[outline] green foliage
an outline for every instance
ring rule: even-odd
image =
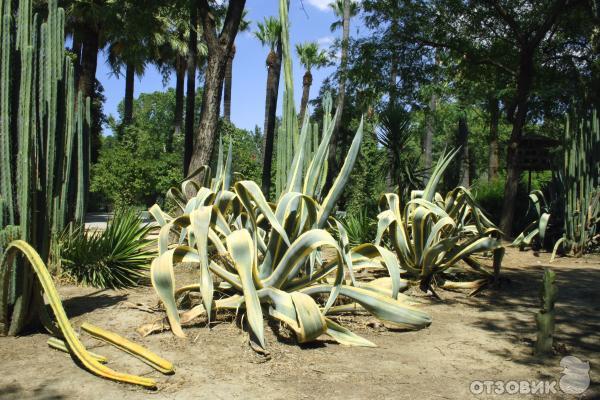
[[[134,119],[131,125],[121,128],[112,121],[113,136],[104,137],[97,165],[93,165],[91,184],[91,190],[96,196],[106,199],[110,206],[117,208],[125,206],[150,206],[170,187],[182,179],[183,147],[183,136],[179,134],[173,135],[173,125],[175,105],[175,91],[171,89],[165,92],[158,92],[141,94],[134,102]],[[171,134],[173,138],[173,152],[166,152],[166,144]]]
[[[141,280],[148,277],[147,273],[152,259],[156,253],[152,248],[155,241],[146,238],[152,229],[147,225],[143,225],[136,211],[132,209],[120,209],[108,223],[106,230],[87,232],[82,226],[70,227],[58,238],[58,259],[63,272],[81,284],[98,288],[110,288],[115,289],[131,287],[139,284]]]
[[[364,243],[368,243],[376,236],[377,226],[373,219],[369,215],[367,209],[362,210],[354,213],[349,213],[340,220],[340,221],[346,232],[350,246],[354,247]]]
[[[243,179],[252,180],[260,183],[262,170],[262,136],[256,131],[255,133],[236,127],[231,123],[223,119],[219,121],[218,134],[222,139],[225,145],[232,143],[232,165],[233,170],[240,174]]]
[[[182,153],[166,153],[161,142],[150,132],[141,128],[134,124],[124,129],[120,140],[113,136],[104,138],[103,144],[97,164],[93,166],[92,174],[91,191],[106,197],[114,208],[119,208],[124,206],[147,205],[151,204],[163,193],[181,179]],[[181,148],[182,137],[176,137],[175,143]]]
[[[375,217],[378,201],[381,193],[385,191],[386,187],[387,164],[385,150],[378,147],[376,139],[371,124],[366,124],[364,137],[355,167],[352,171],[349,181],[341,201],[344,206],[345,211],[351,216],[359,214],[366,211],[369,218]],[[358,126],[358,121],[351,123],[350,127]],[[361,242],[367,242],[372,240],[372,237]]]

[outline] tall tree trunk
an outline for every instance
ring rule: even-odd
[[[499,104],[499,100],[495,97],[490,97],[488,103],[488,107],[490,115],[489,147],[488,174],[488,180],[490,181],[496,179],[498,175],[499,164],[498,153],[499,145],[498,141],[499,137],[499,119],[500,115]]]
[[[437,98],[435,94],[432,94],[430,98],[428,110],[426,117],[425,135],[424,138],[423,143],[424,165],[427,170],[427,175],[430,176],[430,169],[432,168],[433,160],[432,149],[433,143],[433,139],[435,132],[435,116],[437,105]]]
[[[224,89],[224,119],[229,122],[231,119],[231,105],[232,83],[232,76],[233,62],[235,55],[236,49],[234,44],[229,54],[227,61],[225,74]]]
[[[502,215],[500,224],[500,228],[506,235],[511,236],[515,207],[515,203],[521,171],[519,167],[518,150],[519,145],[522,135],[522,131],[525,124],[528,111],[528,100],[534,75],[533,58],[533,51],[521,50],[520,61],[517,83],[516,108],[514,112],[514,118],[511,116],[513,124],[511,134],[507,155],[507,172]]]
[[[184,151],[184,162],[183,164],[184,176],[189,175],[189,167],[193,152],[194,140],[195,107],[196,87],[197,56],[198,26],[198,4],[196,0],[190,0],[190,25],[191,27],[188,44],[187,79],[186,107],[185,116]]]
[[[299,121],[301,127],[304,120],[306,111],[309,98],[309,94],[313,79],[310,70],[307,70],[303,77],[303,92],[301,100],[300,108]]]
[[[458,144],[461,148],[459,160],[459,180],[458,182],[460,186],[468,187],[470,184],[470,169],[469,160],[470,162],[468,141],[469,133],[468,124],[466,114],[462,113],[459,118],[458,129]]]
[[[130,125],[132,121],[133,113],[134,86],[135,74],[135,67],[133,63],[129,62],[126,65],[126,80],[124,104],[124,108],[123,125],[126,126]]]
[[[199,124],[194,138],[193,151],[188,170],[193,171],[203,165],[208,165],[213,151],[218,123],[222,90],[228,58],[237,34],[246,0],[229,0],[227,8],[227,12],[221,33],[217,34],[215,22],[208,0],[198,0],[200,20],[203,28],[204,37],[208,50],[204,90],[203,90]],[[201,180],[202,176],[198,176],[194,179]]]
[[[264,123],[264,141],[262,181],[262,190],[268,201],[270,194],[272,162],[274,148],[275,132],[276,113],[278,94],[282,57],[282,51],[281,42],[279,41],[276,52],[271,52],[267,58],[268,74],[266,93],[265,120]]]
[[[175,99],[174,122],[173,129],[167,133],[167,137],[165,143],[165,152],[173,152],[173,136],[181,133],[183,124],[184,98],[184,90],[186,66],[183,57],[177,55],[176,62],[176,78]]]
[[[337,161],[338,143],[340,142],[339,133],[342,117],[345,99],[345,92],[347,69],[350,25],[350,8],[351,0],[343,0],[343,25],[341,53],[338,94],[336,107],[337,117],[334,122],[334,125],[328,157],[328,174],[326,179],[325,190],[328,191],[331,187],[335,178],[338,174],[339,167]]]

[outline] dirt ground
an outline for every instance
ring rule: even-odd
[[[67,311],[75,327],[86,321],[113,331],[144,345],[176,364],[176,375],[164,376],[137,360],[82,333],[82,341],[94,351],[109,357],[109,366],[115,370],[153,377],[159,382],[159,389],[153,392],[95,377],[74,363],[68,355],[51,349],[46,345],[47,335],[40,333],[17,338],[0,338],[0,399],[298,399],[458,399],[495,397],[486,394],[474,395],[470,392],[471,381],[559,381],[563,369],[559,363],[563,356],[572,355],[590,363],[591,387],[581,396],[569,396],[559,391],[543,398],[600,398],[600,257],[564,258],[549,265],[549,254],[510,250],[505,258],[502,286],[469,299],[465,293],[440,291],[443,301],[435,300],[411,288],[408,292],[424,303],[422,308],[432,315],[433,323],[429,328],[414,332],[393,331],[381,326],[370,316],[343,317],[342,324],[377,344],[378,348],[350,348],[339,345],[326,338],[308,346],[300,346],[266,329],[269,358],[258,355],[248,347],[245,334],[230,320],[219,321],[209,329],[202,322],[186,329],[188,339],[178,339],[168,331],[141,339],[134,329],[157,318],[158,314],[145,311],[135,305],[154,306],[157,298],[149,286],[127,291],[104,291],[65,285],[59,287]],[[539,307],[538,297],[543,266],[551,266],[557,273],[559,291],[556,336],[560,353],[541,362],[532,357],[535,328],[534,315]],[[531,398],[540,396],[503,394],[507,398]],[[192,279],[189,270],[183,279]]]

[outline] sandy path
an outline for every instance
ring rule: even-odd
[[[167,332],[140,339],[133,329],[157,316],[131,307],[131,303],[153,305],[155,297],[151,288],[139,288],[128,292],[100,291],[65,285],[59,288],[75,327],[87,321],[112,330],[143,344],[176,363],[177,373],[169,378],[158,374],[144,364],[84,335],[84,342],[110,358],[110,366],[118,370],[155,377],[159,381],[160,390],[151,392],[97,378],[75,365],[68,355],[51,350],[45,345],[47,335],[35,334],[20,338],[0,338],[0,399],[152,399],[321,399],[461,399],[494,397],[485,395],[473,396],[468,389],[473,380],[558,380],[561,376],[560,358],[565,355],[573,355],[590,362],[592,385],[581,397],[570,397],[561,392],[543,398],[600,398],[600,258],[563,259],[551,265],[557,271],[559,292],[556,340],[565,352],[540,363],[530,355],[535,335],[534,314],[538,307],[538,294],[543,265],[548,265],[549,254],[534,255],[530,252],[521,253],[511,250],[507,256],[503,273],[505,280],[499,290],[489,290],[472,299],[462,293],[442,292],[444,302],[434,301],[411,289],[412,293],[425,303],[424,309],[434,317],[432,327],[418,332],[391,331],[379,326],[368,316],[345,317],[344,325],[377,344],[378,348],[347,348],[325,339],[309,346],[299,346],[275,335],[272,329],[266,329],[271,358],[267,360],[251,351],[245,342],[245,335],[230,321],[221,321],[210,330],[201,324],[186,329],[188,340],[177,339]],[[504,398],[533,398],[526,395],[503,395]],[[192,279],[192,273],[188,272],[184,279]]]

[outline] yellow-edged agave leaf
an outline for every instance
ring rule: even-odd
[[[461,245],[454,248],[448,255],[449,260],[445,264],[449,266],[453,264],[457,261],[470,255],[478,252],[489,251],[496,249],[502,246],[500,240],[489,237],[484,237],[482,238],[475,238]]]
[[[227,247],[236,267],[242,285],[246,308],[248,322],[261,347],[265,348],[263,317],[260,301],[257,294],[257,290],[253,276],[258,276],[254,271],[256,268],[256,256],[254,253],[254,247],[250,233],[247,230],[243,229],[231,233],[226,239]]]
[[[50,337],[47,341],[47,343],[50,347],[63,352],[68,353],[72,353],[68,348],[66,343],[62,340],[55,337]],[[103,364],[107,364],[108,360],[105,356],[99,355],[95,353],[90,351],[89,354],[92,357],[97,361]]]
[[[277,267],[269,277],[264,282],[264,286],[271,286],[277,288],[281,288],[286,281],[292,277],[291,273],[297,265],[305,261],[306,257],[313,251],[318,248],[327,245],[332,247],[337,250],[338,256],[341,253],[336,241],[328,232],[318,229],[313,229],[299,236],[290,246],[279,263]]]
[[[298,341],[301,343],[312,341],[327,331],[327,324],[316,302],[309,296],[300,292],[292,292],[290,295],[295,308],[298,321],[299,331],[297,334]]]
[[[360,149],[360,145],[362,141],[364,120],[362,118],[355,136],[349,149],[344,163],[329,192],[323,201],[322,207],[319,213],[317,225],[318,228],[323,228],[327,222],[329,216],[342,193],[349,178]]]
[[[137,358],[163,374],[173,374],[175,371],[172,363],[166,360],[142,346],[122,337],[116,333],[110,332],[99,327],[93,325],[86,322],[81,325],[82,330],[90,334],[96,339],[104,341]]]
[[[391,297],[396,299],[401,288],[400,266],[396,257],[393,253],[383,247],[370,244],[365,244],[354,247],[351,251],[352,254],[356,254],[369,259],[381,259],[385,267],[388,269],[389,277],[391,284]]]
[[[196,240],[196,246],[200,260],[200,291],[203,303],[207,312],[208,320],[210,322],[214,290],[212,277],[209,269],[208,250],[208,235],[211,221],[213,206],[206,206],[192,212],[190,216],[192,230]]]
[[[307,170],[303,188],[303,193],[309,196],[318,197],[317,192],[321,190],[318,186],[321,177],[327,173],[324,170],[327,160],[328,151],[334,126],[333,124],[327,124],[325,119],[323,125],[323,137],[319,146]],[[337,118],[338,114],[338,110],[337,109],[334,118]],[[326,112],[325,115],[330,117],[330,114]]]
[[[439,159],[423,192],[422,198],[429,201],[433,200],[435,196],[437,186],[442,177],[445,170],[448,166],[452,160],[460,150],[458,147],[456,150],[442,154],[442,157]]]
[[[235,184],[235,190],[242,203],[245,207],[247,211],[252,212],[254,208],[251,202],[253,202],[259,210],[267,219],[272,227],[283,239],[285,243],[289,245],[289,240],[287,234],[275,216],[263,195],[261,190],[255,182],[251,181],[240,181]],[[254,213],[249,214],[254,218]]]
[[[401,303],[394,299],[366,289],[344,285],[340,287],[340,295],[351,299],[358,303],[373,315],[382,320],[397,326],[409,329],[421,329],[431,324],[431,317],[426,313]],[[312,296],[319,294],[329,293],[332,289],[332,285],[317,285],[305,288],[299,291]]]
[[[7,268],[12,265],[15,258],[18,253],[23,254],[35,272],[43,290],[47,297],[61,332],[74,356],[79,360],[84,367],[96,375],[109,379],[122,382],[134,384],[150,388],[156,388],[156,382],[152,379],[117,372],[100,363],[88,352],[79,340],[67,317],[51,277],[38,253],[27,243],[21,240],[17,240],[9,244],[0,263],[0,268]],[[4,282],[2,282],[5,289],[8,287],[8,275],[4,274]],[[8,293],[7,289],[3,293]]]
[[[173,332],[176,336],[183,337],[187,337],[180,326],[179,315],[175,300],[175,278],[173,268],[173,254],[174,250],[169,250],[152,261],[151,268],[151,282],[164,306]]]
[[[156,204],[149,209],[149,212],[153,217],[160,227],[164,226],[165,224],[171,220],[173,219],[161,210],[161,207]]]
[[[325,318],[327,326],[326,334],[331,337],[340,344],[348,346],[369,347],[377,347],[376,345],[368,340],[363,338],[340,325],[335,322],[329,318]]]

